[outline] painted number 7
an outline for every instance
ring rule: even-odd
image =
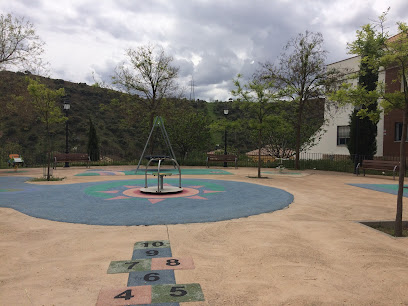
[[[129,265],[128,269],[132,269],[135,265],[139,263],[140,262],[125,262],[125,264],[129,264]]]

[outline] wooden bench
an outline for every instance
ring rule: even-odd
[[[86,162],[86,167],[90,167],[90,158],[88,154],[84,153],[58,153],[54,155],[54,167],[52,168],[56,169],[57,163],[68,162]]]
[[[393,177],[395,181],[395,176],[399,167],[400,163],[397,161],[393,161],[373,160],[363,160],[362,163],[358,163],[356,170],[357,175],[359,175],[359,170],[362,169],[363,171],[364,177],[365,175],[365,170],[367,169],[371,170],[388,171],[393,171]]]
[[[236,155],[230,154],[225,155],[223,154],[207,154],[206,165],[208,169],[209,167],[209,163],[210,161],[219,162],[234,162],[235,164],[235,168],[237,168],[237,161],[238,159]]]

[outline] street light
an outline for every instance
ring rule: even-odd
[[[224,138],[224,155],[227,155],[227,128],[225,125]],[[223,111],[225,117],[226,119],[229,113],[229,110],[226,106]],[[224,161],[224,167],[227,167],[227,163],[228,162]]]
[[[67,154],[69,153],[68,140],[68,119],[66,121],[65,133],[66,131],[66,144],[65,153]],[[68,118],[68,112],[70,108],[70,104],[68,100],[65,100],[64,102],[64,106],[65,116]],[[66,161],[64,167],[70,167],[69,163],[70,162]]]

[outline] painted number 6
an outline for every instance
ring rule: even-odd
[[[144,280],[147,281],[151,282],[152,281],[156,281],[160,279],[159,274],[160,273],[149,273],[144,276]]]

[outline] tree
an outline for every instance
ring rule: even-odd
[[[384,46],[384,35],[382,31],[377,33],[372,25],[369,24],[362,27],[362,29],[357,31],[357,37],[355,41],[348,45],[349,53],[360,56],[360,68],[358,74],[358,85],[364,88],[368,92],[377,90],[378,75],[379,71],[380,59],[383,52],[382,46]],[[367,117],[361,118],[357,116],[360,108],[367,108],[368,113],[377,110],[377,101],[376,100],[367,104],[360,105],[355,108],[350,116],[350,139],[347,145],[350,154],[354,155],[355,163],[355,168],[364,155],[364,159],[372,159],[376,152],[377,146],[376,147],[377,125],[378,121],[372,121]],[[381,24],[384,20],[386,12],[380,18]]]
[[[241,103],[241,108],[245,110],[251,117],[249,121],[249,127],[256,131],[258,146],[258,178],[261,178],[261,167],[262,163],[261,156],[261,150],[263,146],[263,141],[264,139],[263,132],[267,126],[267,119],[272,113],[274,106],[273,102],[275,101],[276,97],[275,93],[271,91],[272,85],[270,82],[255,75],[248,83],[242,85],[240,80],[241,76],[240,74],[234,81],[236,89],[231,91],[233,95],[238,97]]]
[[[89,131],[88,140],[87,151],[90,157],[91,161],[99,161],[100,155],[99,144],[99,140],[95,127],[91,118],[89,118]]]
[[[316,102],[316,99],[324,96],[327,87],[335,83],[338,72],[333,70],[327,70],[325,65],[326,51],[322,49],[323,41],[322,33],[314,33],[306,31],[305,34],[299,34],[287,43],[277,65],[268,62],[263,65],[262,77],[271,81],[275,88],[280,90],[281,99],[294,102],[296,106],[294,110],[294,124],[296,139],[296,150],[295,168],[299,170],[299,157],[302,144],[302,129],[305,123],[305,110],[308,104]]]
[[[171,142],[176,151],[180,154],[181,160],[186,158],[188,153],[195,151],[202,151],[208,149],[211,138],[208,119],[202,114],[190,111],[183,110],[178,116],[174,117],[167,121],[168,123],[167,128]]]
[[[32,23],[26,21],[24,17],[14,17],[10,14],[5,15],[1,14],[0,17],[0,69],[6,69],[13,66],[22,69],[32,71],[37,71],[45,66],[40,57],[44,51],[43,49],[44,43],[38,36]]]
[[[172,66],[173,58],[165,54],[163,49],[151,45],[147,45],[132,49],[127,49],[126,52],[129,62],[117,67],[113,79],[113,83],[137,100],[136,107],[139,105],[147,112],[149,121],[149,130],[151,130],[153,123],[155,117],[160,114],[162,104],[164,100],[174,94],[178,88],[176,81],[178,74],[179,68]]]
[[[46,141],[45,149],[47,156],[47,180],[50,180],[51,149],[50,142],[50,131],[53,125],[68,120],[63,115],[60,107],[56,104],[59,99],[65,95],[65,91],[63,87],[57,90],[52,90],[48,88],[44,85],[35,80],[28,78],[29,84],[27,89],[31,98],[31,102],[34,110],[40,122],[44,124]]]
[[[285,102],[281,101],[276,104],[276,109],[273,115],[268,118],[269,122],[265,131],[264,147],[269,154],[277,158],[290,158],[294,156],[296,151],[296,142],[295,123],[292,115],[295,111],[297,104],[293,102]],[[321,128],[324,122],[324,99],[319,99],[306,105],[304,122],[305,120],[305,123],[301,131],[301,150],[305,150],[314,145],[321,135]]]
[[[408,26],[404,23],[400,22],[398,23],[399,34],[390,38],[387,33],[384,33],[382,25],[384,15],[380,17],[381,30],[377,30],[376,35],[383,36],[384,46],[378,46],[381,55],[379,59],[379,64],[387,69],[392,68],[398,69],[398,78],[392,82],[401,82],[402,86],[402,90],[390,92],[384,84],[379,84],[376,91],[368,91],[367,88],[360,86],[352,87],[351,84],[342,84],[341,88],[332,94],[332,98],[345,103],[350,103],[356,105],[369,105],[380,100],[376,110],[369,110],[369,108],[363,108],[358,112],[358,116],[370,118],[374,122],[378,121],[379,116],[381,112],[387,113],[393,110],[401,110],[403,118],[402,136],[400,146],[400,162],[399,179],[395,225],[395,236],[399,237],[402,236],[402,222],[403,200],[404,182],[406,167],[406,146],[404,141],[407,137],[408,109],[408,85],[407,81],[408,53]],[[366,57],[365,59],[373,68],[375,64],[374,60]]]

